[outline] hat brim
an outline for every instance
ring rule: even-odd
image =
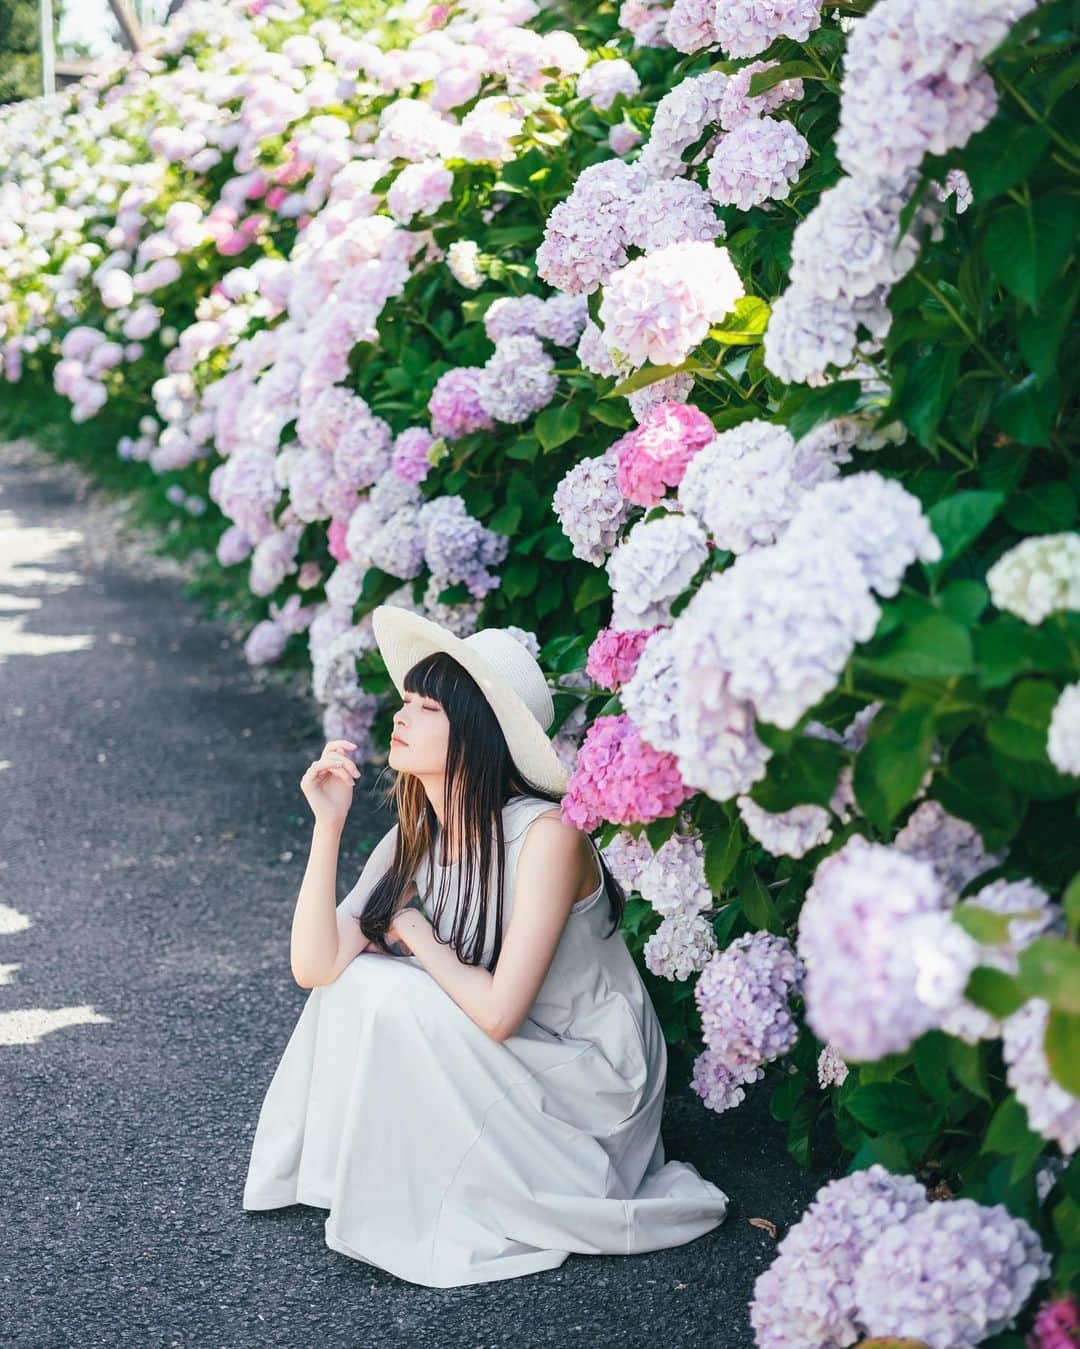
[[[402,695],[404,675],[416,662],[435,652],[445,652],[462,665],[481,688],[502,730],[516,766],[534,786],[560,796],[566,791],[568,776],[552,745],[551,740],[532,712],[512,687],[497,675],[483,658],[460,638],[426,617],[394,605],[379,605],[371,614],[374,637],[395,688]]]

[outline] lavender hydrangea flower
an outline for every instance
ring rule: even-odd
[[[709,192],[720,205],[733,205],[743,212],[769,199],[783,200],[809,157],[809,144],[791,123],[767,117],[744,121],[722,138],[709,160],[708,177]]]
[[[649,141],[643,146],[638,163],[649,178],[671,178],[684,175],[689,166],[683,159],[684,152],[699,139],[707,127],[718,123],[721,101],[728,82],[728,75],[715,71],[685,79],[662,98],[655,109]],[[702,159],[711,147],[705,146],[697,159]]]
[[[694,999],[701,1014],[703,1041],[734,1075],[780,1057],[792,1047],[798,1035],[798,1026],[789,1008],[789,997],[799,991],[806,970],[786,938],[760,931],[737,938],[725,950],[715,953],[703,970],[694,988]]]
[[[684,981],[692,974],[702,969],[716,947],[716,939],[711,925],[702,915],[678,912],[665,918],[646,942],[642,952],[645,964],[653,975],[670,980]]]
[[[898,1225],[887,1228],[867,1248],[853,1278],[857,1320],[869,1336],[893,1334],[901,1326],[904,1334],[924,1340],[933,1349],[972,1349],[1009,1326],[1038,1283],[1050,1275],[1050,1259],[1033,1227],[1010,1214],[1003,1204],[987,1206],[962,1198],[933,1204]]]
[[[904,572],[914,561],[937,562],[942,556],[941,544],[931,528],[918,499],[895,481],[870,470],[816,486],[801,502],[787,538],[793,547],[800,544],[810,547],[826,535],[836,547],[844,547],[857,559],[868,586],[888,598],[897,594]]]
[[[993,603],[997,608],[1012,613],[1031,625],[1038,625],[1053,611],[1080,609],[1080,534],[1072,532],[1034,536],[1025,539],[1002,555],[987,572],[986,579]]]
[[[530,294],[518,297],[506,296],[496,298],[485,312],[483,320],[485,331],[489,339],[494,343],[511,336],[534,335],[544,308],[544,301],[538,296]]]
[[[423,531],[425,560],[431,572],[440,578],[444,586],[463,583],[475,598],[481,598],[499,585],[499,579],[488,570],[505,560],[509,546],[509,538],[490,531],[469,515],[463,499],[459,495],[433,498],[420,508],[420,525]]]
[[[556,346],[566,348],[574,347],[582,333],[588,318],[588,300],[584,295],[556,294],[544,300],[535,325],[536,336],[549,340]]]
[[[598,566],[602,566],[617,543],[622,527],[632,511],[617,484],[617,462],[614,455],[606,454],[584,459],[567,472],[554,491],[552,507],[564,533],[570,541],[574,556]]]
[[[694,376],[684,372],[677,372],[660,380],[655,381],[627,395],[627,401],[632,413],[639,425],[643,422],[653,408],[664,402],[672,402],[685,403],[694,386]]]
[[[607,570],[613,593],[612,629],[621,630],[647,628],[657,624],[668,625],[671,621],[670,604],[684,591],[707,558],[708,546],[703,530],[691,517],[670,512],[663,517],[637,523],[624,541],[617,545],[608,561]]]
[[[1008,1083],[1025,1109],[1031,1129],[1058,1144],[1065,1155],[1070,1156],[1080,1148],[1080,1100],[1051,1076],[1044,1046],[1045,1033],[1049,1015],[1049,1004],[1042,998],[1033,998],[1004,1020],[1002,1028],[1002,1048]]]
[[[717,35],[713,20],[716,8],[715,0],[675,0],[667,19],[666,35],[671,46],[683,53],[690,54],[717,43]]]
[[[881,1233],[900,1226],[928,1207],[925,1188],[911,1176],[893,1175],[878,1163],[823,1185],[801,1219],[780,1241],[774,1261],[755,1281],[750,1316],[758,1349],[820,1349],[824,1346],[848,1346],[860,1338],[852,1283],[867,1249]]]
[[[802,43],[821,22],[821,0],[725,0],[716,6],[714,21],[718,42],[728,57],[756,56],[770,46],[776,38],[783,36]]]
[[[639,878],[653,856],[653,851],[646,835],[642,832],[636,840],[626,830],[620,830],[602,851],[605,861],[616,880],[629,892],[637,888]]]
[[[842,300],[827,301],[806,290],[791,286],[774,301],[764,339],[765,366],[781,380],[790,383],[803,382],[823,373],[830,366],[843,367],[850,361],[855,345],[859,318],[854,308]],[[882,300],[881,311],[887,314]]]
[[[485,364],[478,382],[478,401],[485,412],[497,421],[514,424],[523,422],[549,404],[558,388],[558,378],[554,373],[554,361],[535,336],[508,336],[497,342],[495,351]]]
[[[704,190],[696,183],[686,179],[662,179],[648,185],[628,206],[625,221],[625,234],[628,242],[648,253],[667,245],[691,240],[711,241],[725,234],[725,226],[717,217],[715,208]]]
[[[741,792],[745,792],[764,775],[772,752],[763,745],[756,734],[753,704],[732,694],[724,649],[717,641],[709,603],[697,604],[701,591],[672,624],[672,649],[675,659],[675,672],[681,697],[678,713],[679,742],[676,751],[680,774],[687,785],[703,790],[715,800],[724,801]]]
[[[893,847],[906,855],[928,863],[933,867],[946,891],[956,895],[974,877],[1001,864],[1007,855],[1007,849],[989,854],[977,829],[969,823],[950,815],[938,801],[925,801],[918,806],[893,841]]]
[[[761,719],[788,730],[833,687],[857,642],[869,639],[876,626],[880,611],[868,592],[859,566],[844,549],[826,553],[818,548],[790,547],[786,535],[778,544],[741,555],[729,568],[708,578],[680,618],[693,611],[713,628],[717,648],[724,653],[732,696],[750,701]]]
[[[678,682],[671,642],[671,628],[662,628],[650,637],[640,657],[633,676],[621,688],[621,705],[637,727],[642,739],[657,749],[676,753],[679,742],[677,709],[679,705]]]
[[[760,1065],[746,1067],[740,1071],[734,1071],[727,1066],[722,1055],[706,1047],[695,1059],[692,1070],[691,1088],[700,1096],[706,1108],[718,1113],[734,1108],[745,1099],[745,1087],[763,1078],[765,1069]]]
[[[907,940],[912,917],[937,914],[942,920],[937,936],[956,926],[945,917],[946,891],[930,865],[885,845],[873,844],[856,834],[838,851],[819,863],[799,917],[797,949],[807,966],[805,993],[807,1021],[819,1038],[833,1044],[847,1060],[872,1060],[907,1048],[913,1040],[936,1024],[938,1008],[920,1000],[917,989],[920,974],[919,955],[930,946],[930,933],[923,927],[919,947]]]
[[[726,131],[732,131],[744,121],[770,113],[786,102],[801,100],[804,95],[803,81],[798,78],[782,80],[764,93],[753,97],[748,92],[753,75],[777,67],[778,61],[752,61],[732,74],[721,99],[719,119],[721,127]]]
[[[437,381],[427,404],[434,436],[455,439],[478,430],[491,428],[494,423],[480,402],[479,391],[485,373],[481,367],[458,367],[445,372]]]
[[[848,1066],[833,1045],[826,1045],[820,1053],[817,1062],[817,1074],[819,1086],[824,1089],[830,1086],[841,1086],[849,1074]]]
[[[811,489],[839,472],[831,454],[796,444],[785,427],[754,419],[722,432],[692,459],[676,493],[680,504],[705,526],[717,547],[738,553],[776,541]]]
[[[630,165],[618,159],[586,167],[578,176],[570,196],[555,206],[545,222],[544,239],[536,254],[537,275],[557,289],[571,293],[591,293],[614,271],[625,264],[627,258],[624,221],[626,209],[648,180],[640,165]]]
[[[1080,682],[1068,685],[1059,696],[1052,711],[1047,738],[1047,754],[1050,761],[1062,774],[1080,775]]]
[[[589,99],[594,106],[602,110],[609,109],[618,95],[632,98],[641,88],[640,78],[627,60],[617,59],[596,61],[584,71],[578,79],[577,96]]]

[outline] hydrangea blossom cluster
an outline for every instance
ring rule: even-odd
[[[671,603],[685,591],[709,554],[704,531],[692,518],[674,512],[660,518],[639,521],[613,551],[606,568],[613,593],[611,627],[617,630],[632,629],[671,624]]]
[[[407,483],[418,484],[426,478],[430,469],[429,452],[434,442],[434,436],[424,427],[411,427],[401,432],[394,440],[393,444],[391,468],[394,474]]]
[[[1043,1304],[1037,1313],[1032,1332],[1028,1340],[1029,1349],[1074,1349],[1080,1342],[1080,1309],[1072,1293]]]
[[[971,1349],[1007,1328],[1029,1298],[1036,1285],[1050,1275],[1050,1259],[1034,1229],[1025,1220],[1013,1216],[1003,1204],[987,1206],[962,1198],[932,1204],[899,1225],[886,1228],[867,1249],[854,1275],[853,1289],[859,1323],[869,1336],[891,1334],[900,1326],[908,1334],[940,1349]]]
[[[678,912],[665,918],[647,941],[643,949],[643,958],[647,969],[658,977],[682,982],[703,968],[716,948],[716,940],[712,925],[700,914]]]
[[[929,1206],[924,1187],[911,1176],[894,1175],[877,1163],[823,1185],[799,1221],[780,1240],[773,1263],[756,1278],[750,1316],[758,1349],[818,1349],[824,1345],[852,1345],[860,1338],[853,1283],[867,1250],[884,1230],[900,1226]]]
[[[803,43],[821,23],[821,0],[728,0],[715,6],[714,23],[717,41],[728,57],[752,57],[761,53],[781,36]]]
[[[658,179],[648,184],[629,204],[625,218],[625,231],[627,242],[648,254],[671,244],[689,241],[710,242],[724,235],[725,228],[706,192],[695,181],[681,179]]]
[[[604,820],[616,823],[644,823],[670,815],[691,795],[679,775],[674,756],[654,749],[643,741],[628,716],[598,716],[590,727],[580,748],[574,772],[570,778],[563,802],[564,819],[587,832],[592,832]]]
[[[440,579],[443,587],[462,582],[475,598],[481,598],[500,585],[499,577],[490,570],[505,561],[509,546],[509,539],[486,528],[470,515],[461,496],[453,495],[433,498],[420,508],[420,526],[423,531],[424,558],[432,574]]]
[[[872,1060],[907,1048],[914,1039],[937,1024],[940,1011],[962,993],[977,953],[975,945],[947,915],[947,893],[930,864],[855,834],[841,849],[818,864],[799,917],[797,950],[807,966],[805,993],[807,1019],[814,1032],[849,1060]]]
[[[812,488],[838,474],[834,454],[813,444],[796,443],[785,427],[754,419],[715,436],[689,466],[678,489],[678,502],[706,527],[715,546],[740,554],[755,546],[775,543]]]
[[[1055,703],[1048,728],[1047,745],[1047,754],[1050,761],[1059,772],[1080,777],[1080,683],[1072,683],[1064,689]]]
[[[631,507],[619,489],[617,481],[617,464],[613,455],[606,453],[582,460],[567,472],[554,491],[552,507],[563,531],[569,540],[574,556],[598,566],[603,565],[617,543],[622,527],[630,515]]]
[[[495,423],[480,401],[480,391],[483,385],[484,375],[482,367],[457,367],[444,373],[437,381],[428,402],[432,431],[435,436],[456,439],[476,431],[491,429]]]
[[[617,459],[617,482],[625,497],[634,504],[648,507],[656,504],[666,493],[667,487],[678,487],[692,458],[714,438],[715,431],[711,420],[696,407],[676,402],[664,402],[653,407],[644,417],[638,427],[621,437],[611,448]]]
[[[641,168],[617,159],[586,167],[579,175],[569,196],[552,210],[545,224],[544,239],[536,255],[537,274],[557,289],[574,294],[590,293],[627,260],[625,214],[637,193],[646,186],[647,180]]]
[[[639,877],[653,855],[653,851],[645,833],[641,832],[636,840],[629,831],[619,830],[603,851],[604,858],[612,874],[627,892],[636,889]]]
[[[918,806],[893,841],[893,847],[906,855],[930,864],[947,891],[956,895],[975,877],[1004,862],[1008,849],[988,854],[979,831],[968,822],[950,815],[938,801],[925,801]]]
[[[640,89],[641,83],[636,71],[627,60],[617,59],[596,61],[585,70],[578,79],[577,96],[589,99],[595,107],[607,111],[619,95],[632,99]]]
[[[711,324],[720,321],[746,292],[726,250],[707,242],[687,241],[668,245],[630,262],[607,277],[599,312],[608,351],[638,367],[649,361],[656,365],[678,364],[704,339]]]
[[[1064,1154],[1069,1157],[1080,1148],[1080,1101],[1051,1076],[1044,1046],[1045,1034],[1049,1016],[1049,1004],[1042,998],[1032,998],[1003,1021],[1002,1048],[1008,1084],[1026,1110],[1029,1126],[1044,1137],[1057,1142]]]
[[[677,754],[680,743],[679,715],[678,711],[681,701],[670,627],[661,627],[649,640],[633,675],[621,689],[621,705],[633,721],[643,739],[657,749]]]
[[[482,286],[484,278],[480,268],[480,246],[473,240],[455,240],[447,247],[446,264],[455,280],[468,290],[477,290]]]
[[[833,1045],[826,1045],[820,1052],[817,1062],[817,1073],[819,1085],[822,1089],[832,1086],[841,1086],[846,1079],[849,1073],[848,1067]]]
[[[742,121],[722,138],[709,160],[708,181],[710,195],[721,205],[734,205],[742,212],[771,199],[784,199],[809,157],[809,144],[791,123],[765,116]]]
[[[923,0],[886,0],[854,24],[845,55],[840,120],[836,141],[838,157],[847,172],[868,178],[897,179],[917,166],[927,153],[940,155],[963,144],[989,121],[998,106],[994,84],[979,63],[1003,40],[1013,23],[1034,7],[1035,0],[995,0],[972,11],[955,2],[935,6]]]
[[[822,806],[802,803],[782,812],[767,812],[747,795],[739,795],[736,800],[740,815],[750,835],[774,856],[802,857],[809,851],[830,841],[832,833],[829,811]]]
[[[754,75],[777,67],[779,63],[772,60],[750,62],[732,74],[723,92],[719,112],[719,123],[725,131],[731,131],[747,120],[767,115],[787,102],[802,100],[805,86],[800,78],[784,79],[762,94],[752,96],[749,92],[750,81]]]
[[[994,606],[1037,626],[1054,611],[1080,609],[1080,534],[1071,532],[1033,536],[1025,539],[1002,555],[987,572],[986,579]]]
[[[615,691],[632,677],[645,646],[652,634],[660,629],[656,626],[646,629],[623,631],[606,628],[601,629],[590,645],[586,658],[585,671],[594,683],[610,691]]]
[[[485,364],[477,383],[477,397],[480,407],[495,421],[513,424],[521,423],[549,404],[557,389],[558,379],[554,372],[554,361],[534,335],[507,336],[497,342],[495,351]]]
[[[650,178],[672,178],[684,175],[690,166],[683,159],[684,152],[697,142],[707,128],[719,122],[721,103],[730,78],[725,73],[714,71],[685,79],[661,99],[655,110],[649,140],[642,149],[639,163]],[[704,158],[711,146],[707,145],[699,154],[698,159]]]
[[[713,955],[694,987],[694,997],[702,1018],[702,1032],[710,1065],[694,1083],[695,1087],[711,1080],[715,1087],[721,1068],[733,1088],[758,1080],[764,1064],[789,1051],[798,1036],[798,1027],[789,1007],[789,996],[799,991],[805,969],[786,939],[767,932],[753,932],[737,939],[724,950]]]
[[[681,913],[691,916],[712,908],[713,898],[705,876],[705,845],[697,830],[677,832],[641,862],[636,873],[634,885],[643,898],[662,916],[668,917]]]

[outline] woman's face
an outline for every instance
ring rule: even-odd
[[[411,773],[418,776],[444,774],[446,765],[449,737],[449,720],[441,705],[436,699],[405,690],[400,708],[395,715],[388,759],[389,765],[397,770]]]

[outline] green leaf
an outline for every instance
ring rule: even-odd
[[[1080,947],[1054,936],[1043,936],[1036,939],[1020,953],[1018,977],[1024,989],[1031,996],[1045,999],[1053,1008],[1073,1014],[1080,1014]]]
[[[753,800],[765,810],[775,813],[780,813],[800,804],[828,805],[834,791],[840,770],[847,757],[843,748],[830,741],[811,736],[799,736],[786,752],[775,753],[768,766],[767,776],[752,787],[750,794]]]
[[[932,707],[923,704],[903,709],[885,708],[872,721],[866,741],[855,758],[853,785],[858,806],[879,831],[887,832],[894,819],[915,794],[929,765],[934,743],[934,720]]]
[[[1055,415],[1062,398],[1061,380],[1055,374],[1041,383],[1037,375],[1031,374],[1002,394],[991,413],[992,422],[1019,444],[1048,448]]]
[[[737,825],[727,822],[722,826],[710,831],[706,836],[705,851],[705,876],[710,889],[716,895],[720,894],[739,857],[742,844],[742,835]]]
[[[676,815],[672,815],[652,821],[645,825],[644,832],[650,845],[654,852],[664,845],[673,835],[678,825],[678,819]]]
[[[1015,977],[991,966],[978,966],[971,973],[964,994],[967,1000],[999,1019],[1010,1016],[1028,999]]]
[[[504,595],[511,600],[521,599],[531,594],[535,590],[539,580],[539,563],[535,557],[517,557],[512,559],[502,571],[501,588]]]
[[[1068,482],[1060,480],[1036,484],[1010,498],[1004,512],[1005,520],[1019,532],[1026,534],[1058,533],[1069,529],[1075,522],[1077,514],[1077,496]]]
[[[988,225],[984,237],[984,252],[991,272],[1018,298],[1034,309],[1074,247],[1080,220],[1080,199],[1060,194],[1040,197],[1030,205],[1010,205],[995,215]]]
[[[1075,1097],[1080,1097],[1080,1015],[1053,1007],[1050,1011],[1044,1041],[1044,1047],[1052,1078]]]
[[[522,518],[522,509],[520,505],[507,503],[502,506],[486,522],[486,526],[494,532],[505,535],[512,535],[517,532]]]
[[[987,737],[991,744],[1002,753],[1014,758],[1044,762],[1046,758],[1047,734],[1051,715],[1059,695],[1058,689],[1050,681],[1027,679],[1019,682],[1011,691],[1005,713],[988,722]]]
[[[1027,309],[1015,322],[1015,332],[1020,351],[1033,373],[1043,380],[1055,372],[1063,337],[1076,308],[1080,287],[1079,281],[1062,298],[1061,303],[1042,315]]]
[[[980,205],[1028,177],[1046,151],[1050,137],[1040,126],[999,116],[969,140],[964,151],[962,165],[970,180],[975,201]]]
[[[1034,628],[1010,614],[1002,614],[991,623],[975,630],[974,638],[978,665],[977,673],[980,687],[990,689],[1005,685],[1020,673],[1065,670],[1070,668],[1069,651],[1060,632],[1049,627]]]
[[[748,858],[744,857],[738,865],[735,882],[741,906],[746,917],[753,928],[782,934],[783,928],[771,896],[754,869]]]
[[[959,368],[960,350],[955,347],[945,348],[935,347],[919,357],[907,372],[894,406],[896,414],[910,429],[920,444],[927,448],[933,448],[936,438],[936,430],[954,388]]]
[[[797,386],[790,389],[778,408],[776,420],[785,425],[794,439],[799,440],[820,424],[850,412],[856,405],[863,390],[859,381],[848,379],[837,381],[809,391]]]
[[[971,635],[965,627],[944,613],[934,613],[905,628],[885,642],[880,653],[871,658],[862,658],[861,663],[875,673],[905,679],[943,679],[972,672],[974,658]]]
[[[610,599],[610,586],[606,573],[601,568],[595,571],[587,573],[578,586],[573,601],[574,612],[579,613],[593,603]]]
[[[770,314],[769,305],[757,296],[744,296],[735,302],[733,309],[726,315],[722,322],[709,328],[709,336],[722,345],[742,345],[759,343],[767,326]]]
[[[923,1088],[932,1099],[942,1106],[948,1105],[953,1089],[949,1079],[947,1053],[944,1032],[934,1030],[925,1033],[915,1041],[912,1050],[916,1073]]]
[[[912,1129],[936,1127],[941,1118],[940,1111],[915,1087],[903,1082],[896,1081],[887,1083],[874,1083],[858,1087],[844,1103],[848,1112],[864,1126],[877,1132],[904,1131]]]
[[[589,407],[588,412],[590,416],[604,424],[621,430],[631,428],[634,424],[634,420],[629,408],[601,402],[596,402]]]
[[[1013,1158],[1012,1180],[1018,1180],[1031,1169],[1046,1147],[1046,1140],[1030,1128],[1026,1109],[1012,1092],[1003,1099],[991,1118],[980,1151],[985,1155],[999,1155]]]
[[[1024,808],[1021,798],[1001,779],[992,762],[984,756],[972,754],[953,761],[937,771],[932,788],[932,795],[939,800],[948,812],[972,823],[979,829],[988,848],[998,848],[1014,836],[1022,820]]]
[[[950,910],[950,916],[967,934],[980,943],[994,945],[1006,942],[1009,937],[1011,919],[1014,915],[995,912],[977,903],[971,902],[960,902]]]
[[[797,78],[820,80],[824,78],[821,70],[809,62],[796,60],[781,63],[771,69],[758,72],[752,75],[748,92],[751,97],[755,97],[767,91],[785,80]]]
[[[773,1090],[770,1100],[770,1114],[778,1121],[786,1121],[792,1117],[805,1088],[806,1080],[802,1074],[797,1073],[784,1077]]]
[[[678,372],[684,368],[684,364],[670,365],[647,366],[638,370],[617,385],[602,397],[606,399],[627,395]]]
[[[572,405],[550,406],[540,413],[535,422],[535,432],[545,451],[549,451],[569,441],[578,432],[580,425],[580,415],[576,407]]]
[[[1077,872],[1074,876],[1065,890],[1062,902],[1070,934],[1074,939],[1080,929],[1080,872]]]
[[[975,625],[989,604],[989,592],[983,583],[965,577],[952,582],[941,590],[936,597],[936,603],[953,618],[969,629]]]
[[[938,575],[958,556],[967,550],[992,521],[1005,502],[1005,493],[997,491],[970,490],[947,497],[931,506],[926,513],[933,531],[941,544],[943,556],[939,562],[927,565],[926,569],[932,575]]]
[[[956,1037],[948,1036],[948,1055],[950,1069],[959,1083],[981,1099],[989,1101],[991,1098],[982,1044],[970,1045]]]

